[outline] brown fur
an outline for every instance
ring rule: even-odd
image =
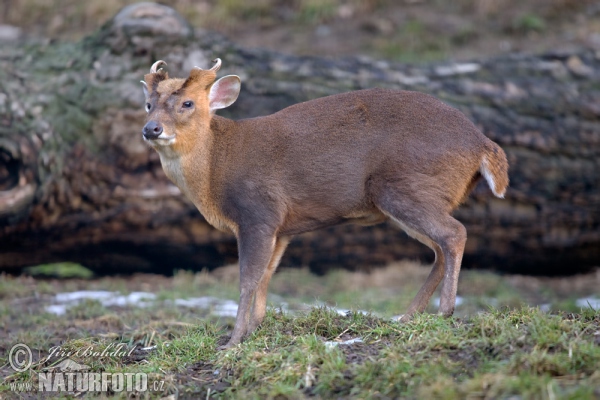
[[[234,331],[228,345],[237,344],[263,320],[266,303],[266,288],[290,236],[341,223],[352,222],[368,225],[392,219],[411,235],[434,250],[436,258],[431,274],[411,304],[405,318],[425,309],[436,287],[443,281],[440,314],[451,315],[454,309],[457,282],[466,235],[465,227],[449,215],[466,197],[482,174],[484,156],[497,193],[503,193],[508,183],[506,158],[502,149],[483,135],[463,114],[431,96],[416,92],[373,89],[340,94],[297,104],[265,117],[234,121],[211,114],[208,96],[216,75],[213,71],[193,70],[188,79],[163,79],[154,87],[154,76],[145,76],[150,92],[147,101],[153,104],[147,119],[162,123],[167,136],[175,135],[174,141],[167,144],[150,141],[159,153],[166,173],[194,203],[210,224],[220,229],[233,232],[238,238],[240,262],[240,305]],[[186,99],[195,101],[194,111],[183,110],[181,105]]]

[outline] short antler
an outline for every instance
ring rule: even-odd
[[[215,64],[211,69],[210,67],[210,71],[212,71],[216,72],[220,69],[222,62],[220,58],[217,58],[213,60],[213,64],[214,62]]]
[[[157,60],[151,67],[149,73],[144,76],[144,80],[141,82],[144,86],[144,92],[147,98],[149,93],[155,91],[159,83],[160,82],[168,78],[168,73],[160,67],[168,64],[162,60]]]
[[[150,69],[150,73],[156,73],[162,71],[162,68],[159,69],[159,67],[163,65],[167,67],[167,63],[166,62],[162,60],[158,60],[152,65]]]
[[[222,62],[220,58],[217,58],[211,61],[216,64],[211,68],[206,71],[212,71],[216,72],[220,69]],[[204,70],[201,68],[196,66],[195,68],[199,70]]]

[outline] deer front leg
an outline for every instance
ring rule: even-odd
[[[278,265],[290,239],[287,237],[278,237],[276,242],[272,257],[260,281],[256,292],[252,314],[249,325],[248,334],[252,333],[262,322],[266,314],[267,291],[270,280],[276,270]]]
[[[275,250],[276,238],[274,234],[265,234],[265,229],[257,228],[249,230],[241,230],[238,234],[238,242],[240,273],[240,300],[233,332],[229,341],[223,348],[228,348],[240,343],[242,339],[249,331],[249,318],[253,300],[257,291],[259,283],[264,275]]]

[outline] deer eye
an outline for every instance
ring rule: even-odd
[[[193,107],[194,103],[191,101],[186,101],[182,103],[182,108],[189,108]]]
[[[149,112],[151,108],[151,104],[150,103],[146,103],[145,108],[147,112]]]

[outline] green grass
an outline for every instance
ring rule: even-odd
[[[27,268],[24,270],[29,275],[41,278],[44,277],[69,278],[77,278],[88,279],[93,277],[93,272],[77,263],[65,262],[61,263],[56,263],[40,265]]]
[[[504,277],[487,272],[464,271],[458,290],[464,301],[452,319],[424,313],[403,325],[389,318],[404,309],[430,269],[411,263],[400,263],[368,274],[337,271],[320,278],[303,270],[284,270],[273,278],[269,311],[263,325],[243,343],[227,351],[216,351],[232,327],[233,319],[210,316],[210,311],[174,306],[173,299],[209,296],[236,299],[238,282],[235,266],[199,273],[180,271],[172,278],[139,275],[132,279],[106,278],[87,280],[36,280],[4,276],[0,277],[0,326],[9,328],[0,339],[0,374],[0,396],[11,397],[11,383],[31,383],[37,388],[37,373],[60,362],[62,358],[47,359],[50,347],[57,346],[71,354],[91,348],[98,352],[121,344],[129,351],[136,345],[133,355],[98,358],[71,356],[71,360],[88,365],[92,372],[146,373],[159,390],[140,394],[142,398],[207,398],[386,398],[442,398],[446,399],[487,398],[592,399],[600,396],[600,312],[587,307],[573,312],[558,311],[555,305],[574,303],[568,282],[520,277]],[[127,292],[144,290],[157,292],[159,301],[144,308],[104,306],[97,301],[87,301],[71,307],[65,315],[59,317],[46,313],[43,306],[51,302],[54,293],[85,289]],[[26,343],[34,350],[34,370],[16,374],[7,364],[7,351],[16,343]],[[594,293],[593,275],[576,282],[582,296]],[[329,306],[371,311],[365,314],[355,311],[343,316]],[[552,313],[527,305],[539,302],[551,305]],[[106,393],[103,398],[127,398],[127,393]],[[362,343],[330,345],[361,337]],[[327,306],[308,307],[316,302]],[[282,311],[282,301],[290,311]],[[22,285],[28,290],[11,289]]]
[[[265,326],[244,344],[230,351],[217,354],[215,365],[231,372],[230,387],[223,393],[244,397],[254,395],[272,397],[283,394],[293,397],[315,394],[325,397],[350,396],[368,397],[380,395],[391,397],[430,398],[437,396],[448,398],[462,398],[473,393],[471,388],[480,386],[485,394],[503,397],[521,393],[542,398],[549,384],[559,398],[588,390],[591,399],[593,391],[584,387],[598,377],[596,371],[600,361],[600,347],[592,342],[592,336],[581,335],[593,322],[598,329],[599,314],[561,316],[544,314],[534,307],[483,314],[468,319],[448,319],[427,315],[419,316],[412,322],[402,325],[359,314],[343,317],[326,309],[314,309],[307,315],[295,319],[271,312]],[[343,332],[348,335],[366,338],[366,343],[355,350],[369,354],[360,362],[347,362],[347,356],[350,351],[342,346],[326,350],[322,340],[334,340]],[[490,385],[483,384],[491,374],[503,378]]]
[[[600,389],[600,346],[594,342],[594,332],[600,328],[600,313],[587,312],[577,315],[548,315],[534,308],[499,311],[462,319],[446,319],[438,316],[422,315],[403,325],[374,317],[355,313],[345,317],[325,308],[316,308],[305,314],[295,317],[270,310],[263,326],[244,343],[228,351],[217,352],[216,347],[223,330],[215,324],[207,323],[183,331],[167,341],[158,340],[156,349],[143,364],[122,364],[117,362],[89,363],[93,371],[151,373],[157,379],[174,380],[170,375],[184,374],[195,375],[194,366],[199,363],[210,368],[210,373],[198,376],[206,385],[196,383],[178,387],[179,394],[205,394],[209,388],[219,382],[225,382],[214,394],[228,398],[296,398],[316,395],[323,398],[342,397],[464,398],[475,395],[484,398],[505,398],[515,394],[529,398],[547,398],[550,390],[558,398],[594,398]],[[337,340],[341,337],[362,337],[365,343],[327,347],[323,342]],[[73,340],[68,345],[71,349],[92,345],[88,340]],[[94,344],[100,349],[112,341],[100,340]],[[15,379],[36,379],[31,376],[21,375]]]

